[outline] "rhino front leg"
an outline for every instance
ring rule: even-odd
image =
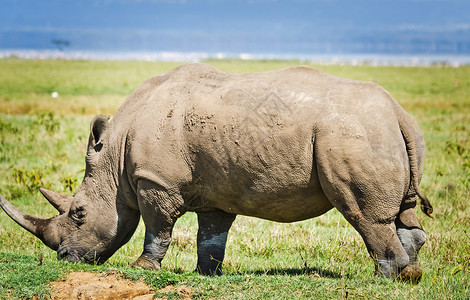
[[[219,211],[203,212],[197,212],[199,227],[197,237],[197,249],[198,259],[196,272],[206,275],[222,275],[222,264],[224,257],[228,232],[237,215],[224,212],[225,211]]]
[[[130,266],[145,269],[156,270],[160,269],[162,261],[171,242],[171,234],[175,223],[178,217],[183,213],[181,208],[183,203],[181,196],[177,193],[170,194],[158,185],[149,181],[144,180],[139,182],[138,187],[138,201],[139,209],[143,219],[146,228],[143,254]]]
[[[144,269],[151,270],[159,270],[161,266],[161,262],[166,254],[168,247],[171,242],[171,238],[162,238],[155,236],[150,232],[146,229],[144,245],[144,250],[140,257],[136,261],[131,264],[131,267]]]

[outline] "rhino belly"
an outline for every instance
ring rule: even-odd
[[[305,198],[291,199],[283,199],[274,203],[270,203],[257,209],[251,209],[248,207],[239,214],[257,217],[279,222],[292,222],[304,220],[319,216],[333,208],[332,204],[331,204],[322,193],[320,194],[316,194]]]
[[[324,214],[333,207],[326,197],[321,189],[295,189],[290,191],[286,191],[273,193],[263,193],[249,192],[243,195],[238,195],[238,197],[220,197],[211,201],[212,206],[230,213],[256,217],[268,220],[280,222],[292,222],[304,220]]]

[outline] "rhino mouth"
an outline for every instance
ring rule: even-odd
[[[93,265],[99,265],[105,262],[107,259],[102,256],[97,254],[97,252],[93,251],[89,251],[84,253],[86,254],[81,254],[77,251],[70,251],[64,248],[65,249],[59,249],[57,252],[57,256],[58,260],[65,261],[73,263],[85,263]]]
[[[76,263],[83,261],[80,257],[76,252],[69,252],[68,250],[64,249],[59,249],[57,252],[57,256],[58,260]]]

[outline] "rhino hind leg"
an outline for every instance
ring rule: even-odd
[[[401,212],[395,222],[396,224],[398,237],[409,257],[410,261],[406,268],[401,271],[398,278],[404,281],[409,281],[415,283],[419,282],[423,273],[418,262],[418,252],[424,244],[426,240],[426,235],[416,217],[416,213],[412,206]]]
[[[376,234],[365,244],[368,244],[368,249],[371,249],[370,254],[375,261],[376,269],[376,275],[386,277],[392,279],[396,279],[398,275],[408,266],[410,259],[406,251],[400,241],[395,227],[393,224],[386,224],[382,230],[377,230]],[[383,244],[384,240],[383,236],[379,237],[383,233],[389,240],[386,241],[385,245]],[[368,236],[363,235],[364,241],[368,240]]]
[[[383,212],[379,214],[369,214],[369,209],[375,205],[376,201],[366,201],[369,199],[360,199],[361,206],[356,201],[353,193],[345,193],[343,200],[338,202],[333,200],[335,206],[343,215],[347,220],[359,233],[363,239],[370,255],[374,261],[376,275],[392,279],[396,279],[398,275],[409,265],[410,258],[407,252],[399,238],[396,225],[394,221],[397,213],[398,215],[398,207],[396,213],[391,212],[387,214]]]
[[[405,169],[401,168],[399,164],[387,162],[384,157],[379,157],[369,149],[368,145],[357,144],[349,147],[355,152],[346,151],[340,144],[336,147],[330,146],[324,150],[317,142],[317,162],[319,179],[323,190],[328,199],[342,214],[346,219],[359,233],[363,239],[370,255],[374,261],[376,269],[376,275],[396,279],[400,272],[407,267],[410,262],[410,257],[399,237],[395,221],[401,210],[401,204],[403,200],[403,191],[409,178]],[[380,168],[368,162],[372,160],[382,162]],[[363,158],[354,157],[357,153]]]
[[[359,188],[353,183],[346,184],[337,184],[334,190],[328,187],[325,194],[332,203],[342,214],[346,219],[359,233],[363,239],[370,255],[374,261],[376,268],[376,275],[386,277],[394,280],[402,270],[406,268],[410,261],[410,257],[399,238],[395,221],[399,211],[399,199],[391,199],[387,204],[393,204],[387,208],[382,201],[378,201],[380,195],[386,195],[386,193],[357,192]],[[392,203],[396,201],[396,205]],[[322,184],[322,187],[327,185]]]
[[[351,218],[346,212],[345,216],[348,221],[352,224],[362,237],[365,243],[370,255],[374,261],[375,267],[375,273],[377,276],[381,276],[392,279],[396,279],[399,274],[408,266],[410,259],[398,236],[396,227],[393,222],[387,223],[371,222],[365,219],[360,220]]]
[[[222,264],[225,253],[225,248],[229,229],[237,215],[218,210],[217,211],[203,212],[197,212],[199,227],[197,237],[197,251],[198,259],[196,272],[206,275],[222,275]]]

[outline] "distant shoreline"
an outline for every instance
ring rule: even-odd
[[[52,49],[42,49],[38,50],[30,49],[0,49],[0,59],[16,57],[24,59],[54,59],[77,60],[130,60],[151,61],[196,62],[212,59],[230,59],[253,60],[297,60],[301,63],[326,64],[362,65],[383,66],[446,66],[457,67],[465,65],[470,65],[470,55],[442,54],[333,54],[313,54],[291,53],[272,54],[268,53],[220,53],[198,52],[158,51],[153,52],[147,51],[138,52],[114,51],[72,50],[63,51]]]

